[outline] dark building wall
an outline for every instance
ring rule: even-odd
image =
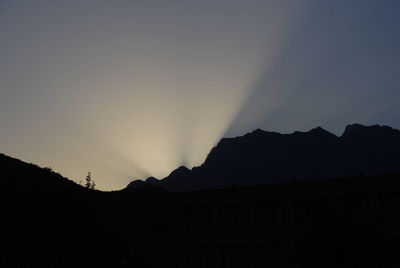
[[[398,225],[400,221],[400,190],[397,186],[397,176],[388,176],[322,181],[304,182],[285,184],[182,193],[179,197],[180,212],[178,217],[176,242],[175,247],[176,251],[177,267],[219,267],[228,268],[251,267],[309,267],[318,266],[365,267],[390,267],[391,262],[399,264],[391,250],[398,247],[400,235]]]

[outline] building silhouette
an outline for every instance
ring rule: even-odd
[[[235,187],[224,189],[178,193],[175,197],[177,207],[175,217],[168,230],[169,236],[161,243],[154,242],[154,248],[161,247],[159,259],[155,258],[153,263],[148,266],[161,267],[196,268],[293,267],[399,267],[400,259],[397,252],[400,240],[400,199],[399,176],[386,176],[364,177],[286,183],[247,187]]]

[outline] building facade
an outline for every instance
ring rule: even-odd
[[[381,177],[362,177],[345,179],[299,182],[258,186],[180,193],[178,199],[179,210],[175,227],[174,256],[174,267],[185,268],[237,268],[286,267],[400,267],[400,259],[395,249],[399,249],[400,235],[400,189],[397,176],[383,176]]]

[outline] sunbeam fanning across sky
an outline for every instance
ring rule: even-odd
[[[90,170],[100,190],[122,189],[133,179],[151,176],[162,178],[181,165],[192,167],[202,163],[210,150],[223,136],[239,135],[257,128],[287,131],[300,130],[321,125],[336,132],[348,121],[383,123],[399,126],[393,115],[398,109],[399,69],[399,20],[395,18],[400,5],[393,1],[356,1],[348,2],[323,0],[185,1],[48,1],[0,1],[0,107],[0,151],[43,166],[48,166],[74,180],[81,180]]]
[[[376,123],[398,126],[400,123],[398,119],[400,90],[399,70],[400,54],[398,48],[400,44],[400,21],[397,14],[400,10],[400,2],[394,1],[310,1],[307,6],[307,11],[293,28],[289,37],[283,43],[272,61],[268,62],[248,95],[248,99],[244,102],[233,123],[225,134],[229,136],[241,134],[258,127],[287,132],[298,130],[306,130],[318,126],[322,126],[340,135],[344,125],[356,122],[367,124]]]

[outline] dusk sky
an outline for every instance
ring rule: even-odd
[[[151,1],[93,0],[44,1],[0,0],[0,152],[45,167],[49,167],[75,181],[82,180],[90,170],[100,190],[111,190],[124,188],[131,180],[151,176],[163,178],[180,165],[191,167],[201,164],[210,150],[221,138],[242,135],[257,128],[288,133],[299,130],[304,132],[319,125],[339,136],[348,123],[383,124],[400,129],[400,1],[396,0],[222,0]]]

